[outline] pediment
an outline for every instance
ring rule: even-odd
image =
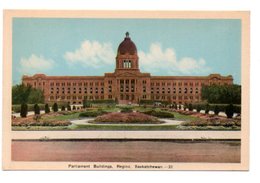
[[[124,73],[120,73],[116,74],[116,76],[123,77],[133,77],[138,76],[138,73],[128,72],[122,72]]]

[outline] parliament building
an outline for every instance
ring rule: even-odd
[[[139,61],[137,49],[135,43],[130,39],[128,31],[125,38],[118,47],[116,59],[116,67],[114,73],[105,73],[104,76],[47,76],[44,74],[36,74],[32,76],[23,75],[21,82],[27,86],[31,85],[34,88],[41,89],[44,93],[45,103],[62,102],[66,102],[72,105],[82,105],[84,100],[114,100],[121,104],[134,104],[138,103],[142,100],[163,101],[179,104],[201,102],[201,92],[202,86],[215,84],[220,85],[229,85],[233,84],[233,78],[231,75],[227,76],[222,76],[219,74],[211,74],[207,76],[153,76],[149,73],[144,73],[139,70]]]

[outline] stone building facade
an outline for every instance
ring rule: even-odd
[[[207,76],[153,76],[149,73],[142,73],[139,69],[139,60],[136,46],[129,36],[126,32],[126,36],[119,46],[117,51],[116,62],[116,67],[114,73],[105,73],[104,76],[47,76],[43,74],[36,74],[32,76],[23,75],[22,79],[22,83],[43,90],[46,103],[61,102],[65,102],[76,105],[82,105],[84,99],[89,100],[116,100],[120,104],[138,103],[141,100],[166,101],[179,104],[192,103],[201,101],[201,89],[203,85],[209,85],[213,84],[222,85],[228,85],[233,84],[233,78],[231,75],[227,76],[222,76],[219,74],[211,74]]]

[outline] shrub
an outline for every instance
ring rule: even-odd
[[[56,112],[58,111],[58,104],[56,103],[54,103],[52,107],[53,111]]]
[[[134,111],[130,108],[124,107],[126,108],[122,108],[120,112],[123,113],[130,113]]]
[[[188,104],[186,102],[184,105],[184,109],[185,111],[188,107]]]
[[[76,106],[74,104],[72,110],[76,110]]]
[[[45,113],[49,113],[50,111],[49,105],[47,104],[45,104]]]
[[[66,110],[71,111],[71,107],[68,103],[67,108],[68,109]]]
[[[201,106],[199,105],[196,106],[196,111],[199,113],[201,110]]]
[[[28,108],[27,104],[23,104],[25,103],[21,104],[20,116],[23,118],[25,118],[26,117],[28,112]]]
[[[35,103],[34,107],[34,111],[35,115],[40,114],[40,109],[37,103],[36,105]]]
[[[152,110],[143,112],[142,113],[153,116],[161,118],[174,118],[174,114],[171,113],[166,111],[159,111]]]
[[[193,109],[193,107],[191,103],[188,105],[189,112],[190,111],[194,110]]]
[[[208,104],[206,104],[205,109],[205,114],[208,114],[210,109],[210,105]]]
[[[227,118],[232,118],[234,113],[234,108],[233,104],[229,104],[226,108],[225,112],[227,116]]]
[[[218,105],[215,105],[214,108],[214,114],[217,115],[219,114],[220,110]]]
[[[61,109],[61,111],[65,111],[65,106],[62,106]]]
[[[106,112],[101,110],[97,111],[89,111],[83,112],[79,114],[79,117],[96,117],[100,115],[106,114]]]

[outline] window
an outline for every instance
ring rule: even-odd
[[[127,60],[127,59],[123,61],[123,68],[132,68],[132,64],[131,60]]]
[[[145,94],[146,90],[146,87],[143,87],[143,91]]]

